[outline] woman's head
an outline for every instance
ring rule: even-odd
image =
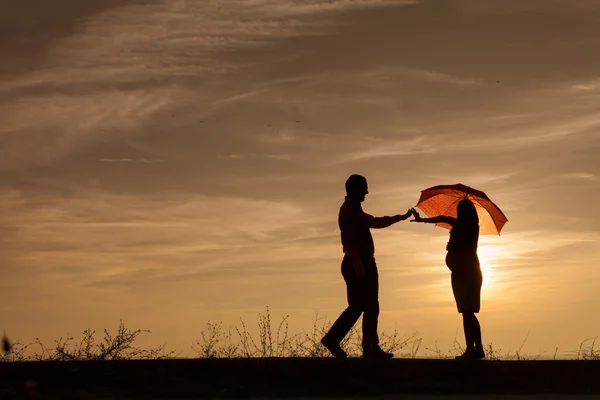
[[[475,206],[472,201],[465,198],[458,203],[457,210],[457,219],[462,223],[466,223],[475,225],[479,223],[478,215]]]

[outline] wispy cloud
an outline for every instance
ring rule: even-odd
[[[109,10],[84,20],[74,34],[53,42],[47,52],[46,62],[32,73],[0,81],[0,100],[5,103],[0,114],[3,124],[0,128],[3,155],[0,168],[14,168],[20,165],[42,163],[57,159],[84,145],[90,138],[132,134],[152,118],[169,108],[188,104],[192,97],[201,115],[227,104],[259,95],[269,87],[260,87],[232,94],[226,97],[209,85],[198,91],[194,85],[212,76],[231,75],[246,67],[243,62],[228,62],[220,59],[221,52],[267,44],[298,35],[318,35],[335,28],[336,24],[331,17],[343,12],[365,8],[409,5],[416,2],[404,0],[270,1],[235,1],[218,1],[173,3],[164,1],[151,4],[136,4]],[[45,140],[46,146],[39,146],[39,139]]]
[[[413,139],[400,140],[376,138],[369,137],[362,139],[358,139],[353,142],[357,144],[362,148],[358,150],[349,150],[338,158],[338,162],[350,162],[377,158],[399,156],[404,156],[420,154],[428,154],[437,152],[440,149],[434,139],[423,136],[420,136]]]
[[[449,174],[444,174],[442,170],[441,173],[433,174],[427,178],[441,182],[463,183],[473,187],[481,185],[502,184],[506,183],[519,175],[519,172],[496,172],[472,171],[466,174],[457,177],[456,172]],[[454,182],[459,180],[462,182]]]
[[[384,68],[378,68],[374,70],[368,71],[363,74],[364,78],[376,80],[383,82],[388,82],[396,80],[420,80],[428,82],[465,86],[479,85],[483,83],[482,79],[466,77],[454,76],[446,73],[424,69],[420,69],[401,67],[386,67]]]
[[[143,158],[139,159],[123,158],[116,159],[108,158],[103,158],[99,160],[103,162],[118,163],[161,163],[166,161],[162,159],[149,159]]]
[[[219,156],[220,158],[233,159],[231,160],[243,159],[247,157],[247,155],[243,154],[236,153],[232,153],[225,156]]]
[[[557,175],[556,177],[560,179],[573,180],[595,181],[599,181],[599,177],[595,174],[582,172],[578,173],[574,173],[568,173]]]
[[[97,142],[98,136],[107,139],[118,137],[122,132],[137,132],[147,119],[161,109],[168,106],[172,102],[171,93],[168,89],[160,93],[142,90],[132,92],[111,90],[93,96],[71,97],[59,95],[21,98],[13,102],[7,102],[0,110],[0,117],[3,121],[0,131],[0,140],[2,144],[0,151],[0,170],[17,168],[26,165],[50,162],[69,154],[76,149],[81,149]]]
[[[268,159],[282,161],[287,161],[297,157],[289,154],[257,154],[253,153],[243,154],[232,153],[225,156],[219,156],[219,158],[226,159],[236,160],[251,159]]]
[[[582,92],[594,91],[600,89],[600,79],[595,79],[584,83],[580,83],[572,85],[571,88],[575,91],[584,91]]]
[[[574,136],[586,134],[600,126],[600,117],[591,110],[584,109],[569,115],[564,115],[559,118],[548,114],[545,119],[536,118],[529,121],[521,121],[519,126],[508,126],[504,132],[498,127],[490,127],[494,134],[468,135],[457,135],[469,138],[462,140],[456,138],[450,143],[446,144],[450,147],[460,149],[479,149],[491,152],[504,151],[511,149],[519,149],[556,143]]]
[[[14,82],[4,82],[0,89],[9,90],[25,86],[62,83],[101,82],[115,84],[169,76],[195,76],[208,72],[227,72],[228,68],[239,68],[239,65],[225,64],[214,59],[214,50],[260,45],[292,36],[320,34],[331,28],[333,22],[326,18],[341,12],[366,8],[409,5],[417,2],[408,0],[345,0],[323,1],[246,1],[236,0],[224,2],[211,0],[203,2],[188,1],[177,7],[172,6],[172,2],[163,1],[153,4],[133,5],[106,11],[83,23],[83,32],[67,38],[53,45],[50,51],[51,61],[47,67],[21,80]],[[232,20],[230,15],[237,15],[237,20]],[[325,17],[315,20],[311,17]]]
[[[269,154],[268,153],[267,158],[275,160],[286,161],[287,161],[297,157],[296,156],[288,154]]]
[[[244,263],[260,262],[269,263],[299,257],[289,247],[285,252],[277,250],[284,242],[288,247],[293,242],[330,234],[321,227],[319,216],[308,217],[303,209],[293,203],[230,197],[188,196],[184,198],[176,198],[166,195],[161,199],[143,199],[133,196],[113,195],[89,188],[71,199],[46,197],[40,206],[41,197],[31,203],[26,194],[14,190],[2,192],[2,226],[20,228],[4,240],[4,244],[24,250],[18,257],[23,262],[27,262],[56,279],[68,278],[83,283],[126,272],[134,262],[137,271],[171,264],[170,270],[164,270],[164,275],[181,273],[192,268],[197,274],[230,263],[239,258],[237,252],[245,248]],[[260,254],[268,249],[270,255]],[[74,276],[68,277],[73,271],[78,271]]]

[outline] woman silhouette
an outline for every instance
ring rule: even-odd
[[[480,296],[482,284],[482,273],[477,253],[479,233],[479,218],[474,204],[469,200],[465,198],[458,203],[457,210],[457,218],[446,216],[439,216],[431,218],[422,218],[417,211],[413,209],[414,220],[410,222],[437,223],[445,223],[451,226],[450,237],[446,247],[447,253],[445,260],[447,266],[451,271],[451,283],[458,310],[463,315],[463,324],[467,350],[456,359],[483,359],[485,354],[482,344],[481,329],[480,324],[475,314],[480,311]]]

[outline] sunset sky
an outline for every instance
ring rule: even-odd
[[[115,330],[121,318],[127,327],[152,330],[139,344],[163,344],[186,355],[208,320],[252,325],[268,305],[274,321],[289,313],[291,331],[310,330],[315,313],[333,321],[346,305],[337,217],[346,178],[354,172],[367,176],[370,191],[363,210],[377,216],[399,214],[416,205],[421,190],[434,185],[462,183],[485,191],[509,218],[500,236],[481,236],[479,253],[484,270],[481,319],[484,341],[507,351],[517,349],[529,334],[524,351],[530,354],[570,353],[585,339],[600,335],[600,1],[593,0],[147,0],[3,0],[0,4],[0,262],[1,278],[0,330],[26,343],[38,337],[51,346],[54,339],[90,328]],[[462,324],[451,293],[449,272],[444,263],[447,229],[405,221],[374,233],[380,276],[381,330],[419,331],[425,347],[449,348],[455,336],[462,343]]]

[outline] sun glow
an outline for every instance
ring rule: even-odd
[[[490,245],[480,245],[477,250],[478,255],[483,276],[483,286],[487,286],[489,284],[494,282],[496,262],[499,251],[498,246]]]

